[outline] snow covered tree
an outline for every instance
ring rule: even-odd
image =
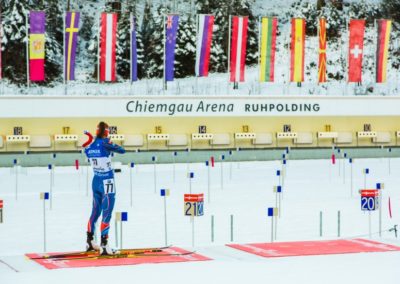
[[[26,30],[26,16],[29,12],[30,8],[27,0],[7,0],[1,2],[2,8],[3,32],[2,42],[3,50],[2,55],[3,75],[10,81],[19,85],[25,84],[27,79],[26,52],[27,31]]]
[[[130,57],[131,49],[130,45],[131,39],[131,14],[136,17],[136,31],[138,26],[137,23],[138,16],[136,12],[136,2],[127,2],[125,7],[119,18],[117,36],[117,50],[116,54],[117,58],[117,65],[118,75],[126,79],[130,79]],[[144,57],[143,52],[142,38],[140,32],[136,32],[137,42],[138,68],[138,77],[142,77],[142,73],[143,57]]]
[[[176,77],[180,78],[188,76],[194,76],[195,71],[196,47],[196,24],[195,20],[191,17],[181,16],[178,31],[177,41],[176,46],[175,69],[175,73]]]
[[[247,46],[246,65],[253,65],[258,63],[258,19],[254,15],[251,7],[255,4],[255,0],[233,0],[232,7],[232,15],[248,16],[248,21],[247,42]]]
[[[44,10],[46,13],[46,24],[45,63],[46,81],[43,83],[46,85],[57,79],[61,80],[62,64],[62,37],[63,21],[59,1],[53,0],[48,0],[44,6],[41,0],[39,2],[24,0],[9,0],[2,3],[4,33],[2,42],[4,46],[3,56],[4,76],[12,82],[19,84],[25,83],[27,74],[26,57],[26,43],[28,39],[26,27],[26,18],[31,10]]]
[[[62,81],[63,67],[63,37],[64,32],[63,29],[63,17],[64,17],[60,1],[56,0],[47,0],[43,8],[46,13],[46,38],[45,51],[46,57],[45,64],[46,80],[46,84],[52,83],[56,80],[60,82]]]
[[[387,18],[393,19],[393,20],[395,24],[395,29],[400,30],[400,0],[383,0],[381,6],[382,9],[381,10]]]
[[[227,58],[229,42],[229,37],[228,33],[229,25],[229,16],[231,13],[231,9],[230,4],[228,0],[207,0],[203,1],[199,0],[196,5],[197,5],[198,14],[211,14],[215,16],[213,36],[212,41],[210,55],[210,72],[227,72]]]
[[[369,3],[364,0],[361,0],[361,1],[349,3],[348,6],[348,17],[351,19],[365,19],[368,26],[373,26],[374,24],[376,19],[378,19],[382,17],[382,13],[378,4],[373,3]]]
[[[390,48],[389,54],[391,54],[390,60],[391,58],[392,65],[396,70],[400,69],[400,40],[399,42],[400,34],[400,0],[383,0],[381,6],[381,10],[383,14],[382,16],[388,19],[393,19],[392,30]]]
[[[318,22],[319,14],[320,14],[315,4],[313,3],[303,1],[299,0],[299,1],[292,3],[291,8],[286,15],[288,21],[289,20],[290,22],[290,19],[295,18],[304,18],[306,22],[306,35],[309,36],[315,36],[317,35],[318,27]]]
[[[144,63],[144,73],[147,78],[162,77],[163,72],[164,42],[164,16],[167,14],[168,8],[162,4],[159,5],[155,13],[152,15],[152,6],[150,2],[146,2],[144,13],[142,26],[141,31],[145,58]]]
[[[229,16],[239,15],[240,16],[249,16],[247,40],[247,49],[246,64],[251,65],[257,63],[258,57],[258,19],[253,15],[252,7],[256,2],[253,0],[206,0],[206,1],[197,1],[198,13],[211,14],[215,15],[215,26],[213,34],[213,38],[210,57],[210,69],[215,72],[226,72],[227,70],[228,63],[229,33]]]
[[[81,15],[81,21],[79,34],[78,41],[77,56],[76,58],[77,62],[77,66],[85,70],[90,70],[87,75],[87,79],[90,81],[95,81],[97,78],[97,39],[98,25],[97,14],[95,17],[92,13],[82,12]],[[83,7],[78,7],[81,12]]]

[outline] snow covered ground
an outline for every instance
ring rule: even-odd
[[[9,168],[0,168],[0,199],[4,199],[4,223],[0,225],[0,283],[86,283],[90,281],[97,283],[108,283],[113,281],[124,283],[136,282],[145,283],[251,283],[398,283],[400,278],[398,267],[400,260],[400,252],[293,257],[267,259],[229,248],[223,245],[230,243],[230,214],[234,216],[234,243],[270,242],[270,221],[267,217],[267,207],[275,206],[275,198],[271,188],[279,183],[275,172],[282,167],[280,161],[225,163],[223,167],[223,187],[221,181],[221,163],[211,170],[211,190],[209,203],[207,189],[207,168],[202,164],[189,165],[195,176],[192,185],[193,193],[205,193],[205,215],[195,219],[195,249],[198,253],[213,258],[214,261],[110,267],[47,270],[22,256],[31,252],[43,252],[43,204],[39,197],[40,192],[49,191],[50,177],[48,168],[23,168],[19,174],[18,202],[15,198],[15,176]],[[373,188],[378,181],[384,183],[382,209],[383,231],[381,239],[378,234],[378,212],[372,212],[372,233],[375,240],[400,246],[400,240],[387,230],[400,223],[400,192],[397,187],[400,181],[400,159],[391,159],[389,172],[389,159],[356,159],[353,165],[353,190],[351,198],[350,166],[346,161],[344,173],[342,160],[332,167],[329,160],[289,160],[284,187],[281,217],[278,222],[277,241],[287,241],[337,239],[337,211],[341,210],[341,238],[363,237],[368,239],[368,214],[361,211],[358,190],[364,186],[363,168],[370,168],[370,175],[366,177],[367,187]],[[153,165],[139,165],[132,171],[133,181],[133,207],[130,206],[130,169],[126,166],[122,166],[122,173],[116,173],[117,197],[115,211],[127,211],[129,220],[124,224],[123,239],[124,247],[144,247],[164,245],[164,216],[163,201],[158,192],[160,188],[170,188],[171,194],[167,200],[168,228],[168,243],[192,250],[191,224],[189,218],[183,215],[183,194],[189,192],[188,168],[188,164],[175,164],[177,180],[173,181],[173,164],[157,165],[157,194],[154,193]],[[56,167],[53,203],[52,211],[47,207],[47,251],[70,251],[84,249],[86,224],[90,211],[91,197],[86,195],[87,176],[85,167],[78,172],[72,167]],[[323,211],[323,238],[319,236],[319,212]],[[215,219],[215,241],[211,242],[211,214]],[[388,197],[392,202],[393,218],[388,215]],[[109,242],[115,244],[113,219]]]

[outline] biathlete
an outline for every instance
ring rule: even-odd
[[[87,227],[87,251],[99,250],[102,255],[112,254],[115,252],[108,246],[108,238],[111,218],[115,201],[115,191],[114,172],[111,164],[111,160],[110,156],[112,152],[123,154],[125,150],[124,148],[111,142],[108,137],[109,131],[107,123],[101,122],[97,125],[96,137],[93,141],[93,137],[89,132],[85,131],[85,133],[90,139],[82,145],[85,149],[85,153],[88,158],[93,169],[94,175],[92,183],[93,197],[93,203],[91,215]],[[94,241],[95,224],[102,213],[101,232],[101,243],[99,247]]]

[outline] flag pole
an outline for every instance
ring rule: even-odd
[[[289,65],[288,73],[287,88],[287,92],[289,95],[290,90],[291,70],[292,66],[291,65],[291,55],[292,57],[291,50],[291,39],[293,35],[292,34],[291,28],[292,24],[292,18],[289,23],[289,33],[287,33],[291,36],[289,36],[288,51],[288,58],[289,62],[288,67]]]
[[[0,6],[0,76],[1,88],[0,93],[2,94],[4,90],[3,78],[2,57],[2,50],[1,52],[2,45],[1,41],[3,33],[2,16],[2,11]]]
[[[63,68],[64,70],[63,75],[63,79],[65,95],[67,95],[67,81],[66,76],[67,78],[66,62],[65,64],[66,58],[66,51],[65,46],[66,42],[65,38],[66,34],[66,22],[65,17],[66,19],[66,13],[64,13],[63,16],[63,58]]]
[[[163,15],[163,27],[164,45],[164,51],[163,49],[164,55],[163,78],[163,87],[164,93],[167,89],[166,74],[166,41],[166,29],[165,24],[166,26],[165,19],[165,15]]]
[[[100,15],[98,15],[98,42],[97,59],[97,77],[98,85],[100,82]]]
[[[374,56],[375,60],[375,70],[374,75],[375,73],[375,78],[374,80],[376,84],[377,74],[377,68],[376,68],[378,61],[377,63],[378,58],[377,53],[377,46],[379,42],[379,38],[377,22],[375,18],[374,20],[374,27],[376,39],[375,42],[375,52]]]
[[[261,96],[261,28],[262,22],[261,24],[262,18],[263,17],[259,16],[258,21],[258,37],[259,41],[258,48],[258,83],[259,90],[258,91]]]
[[[132,76],[133,68],[132,55],[133,49],[132,51],[133,39],[133,32],[134,24],[135,24],[132,17],[133,16],[131,11],[130,16],[130,49],[130,85],[132,85],[133,75]]]
[[[318,44],[318,48],[319,52],[318,53],[317,74],[317,85],[318,95],[322,94],[321,93],[320,76],[320,72],[321,64],[320,60],[321,54],[321,42],[320,44],[321,38],[321,18],[317,18],[317,30]]]
[[[345,46],[345,54],[344,58],[346,58],[345,67],[345,76],[342,76],[345,78],[345,82],[344,94],[342,95],[347,95],[348,86],[348,82],[349,56],[349,50],[350,46],[349,45],[349,38],[350,34],[349,29],[349,20],[350,19],[346,18],[346,28],[347,34],[346,38],[348,39],[346,42],[348,43]],[[346,55],[347,53],[347,57]]]
[[[227,90],[227,94],[229,94],[230,78],[230,70],[231,66],[230,66],[231,48],[231,17],[233,16],[229,15],[229,19],[228,34],[228,65],[227,63],[228,68],[227,73],[228,71],[228,81]]]
[[[196,54],[197,54],[198,45],[199,35],[199,16],[197,13],[196,18],[196,50]],[[197,62],[195,63],[195,95],[198,95],[198,79],[199,75],[196,68],[197,68],[197,64],[196,63],[201,64]],[[196,61],[199,60],[201,58],[197,58],[197,55],[196,57]],[[192,2],[191,3],[192,5]]]
[[[30,87],[30,80],[29,75],[30,71],[29,60],[29,37],[28,20],[28,14],[26,14],[26,39],[27,37],[26,44],[26,56],[27,74],[27,84],[28,90]]]

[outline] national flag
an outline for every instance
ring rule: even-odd
[[[137,46],[136,27],[136,20],[135,16],[131,16],[131,80],[132,82],[137,81]]]
[[[214,21],[214,15],[204,15],[200,14],[202,15],[198,15],[198,26],[197,35],[196,58],[196,64],[195,68],[196,76],[201,77],[207,77],[209,70],[209,64],[211,45],[212,36]]]
[[[179,22],[179,15],[166,15],[166,21],[165,26],[166,24],[165,52],[164,57],[165,55],[165,81],[174,81],[174,68],[175,50],[177,34]]]
[[[261,20],[260,57],[260,82],[274,82],[274,66],[275,62],[276,42],[276,37],[278,21],[277,18],[273,18],[263,17]]]
[[[247,41],[248,17],[237,16],[233,16],[232,19],[231,44],[230,57],[230,82],[243,82],[245,78],[245,65]]]
[[[323,83],[327,82],[326,71],[327,73],[326,66],[326,52],[327,46],[326,25],[326,20],[325,18],[321,18],[320,20],[319,18],[319,58],[318,79],[318,83]]]
[[[378,36],[376,54],[376,83],[382,83],[386,82],[387,69],[388,53],[389,44],[392,21],[383,19],[377,21],[378,27]]]
[[[66,81],[75,80],[75,66],[76,52],[78,36],[79,28],[80,13],[78,12],[69,11],[66,13],[65,24],[65,48],[64,46],[65,53],[64,57],[65,63],[65,68],[64,72]]]
[[[295,18],[291,20],[291,51],[290,74],[290,82],[304,82],[304,68],[305,46],[305,19]]]
[[[363,52],[363,48],[365,25],[365,20],[350,20],[349,29],[350,30],[349,37],[349,44],[348,63],[349,61],[348,68],[348,82],[362,82],[362,68]]]
[[[117,13],[102,13],[101,16],[100,46],[100,82],[107,82],[116,81],[116,45],[117,23]]]
[[[45,72],[44,68],[45,56],[45,12],[41,11],[30,11],[30,24],[29,47],[29,77],[30,81],[45,81]]]

